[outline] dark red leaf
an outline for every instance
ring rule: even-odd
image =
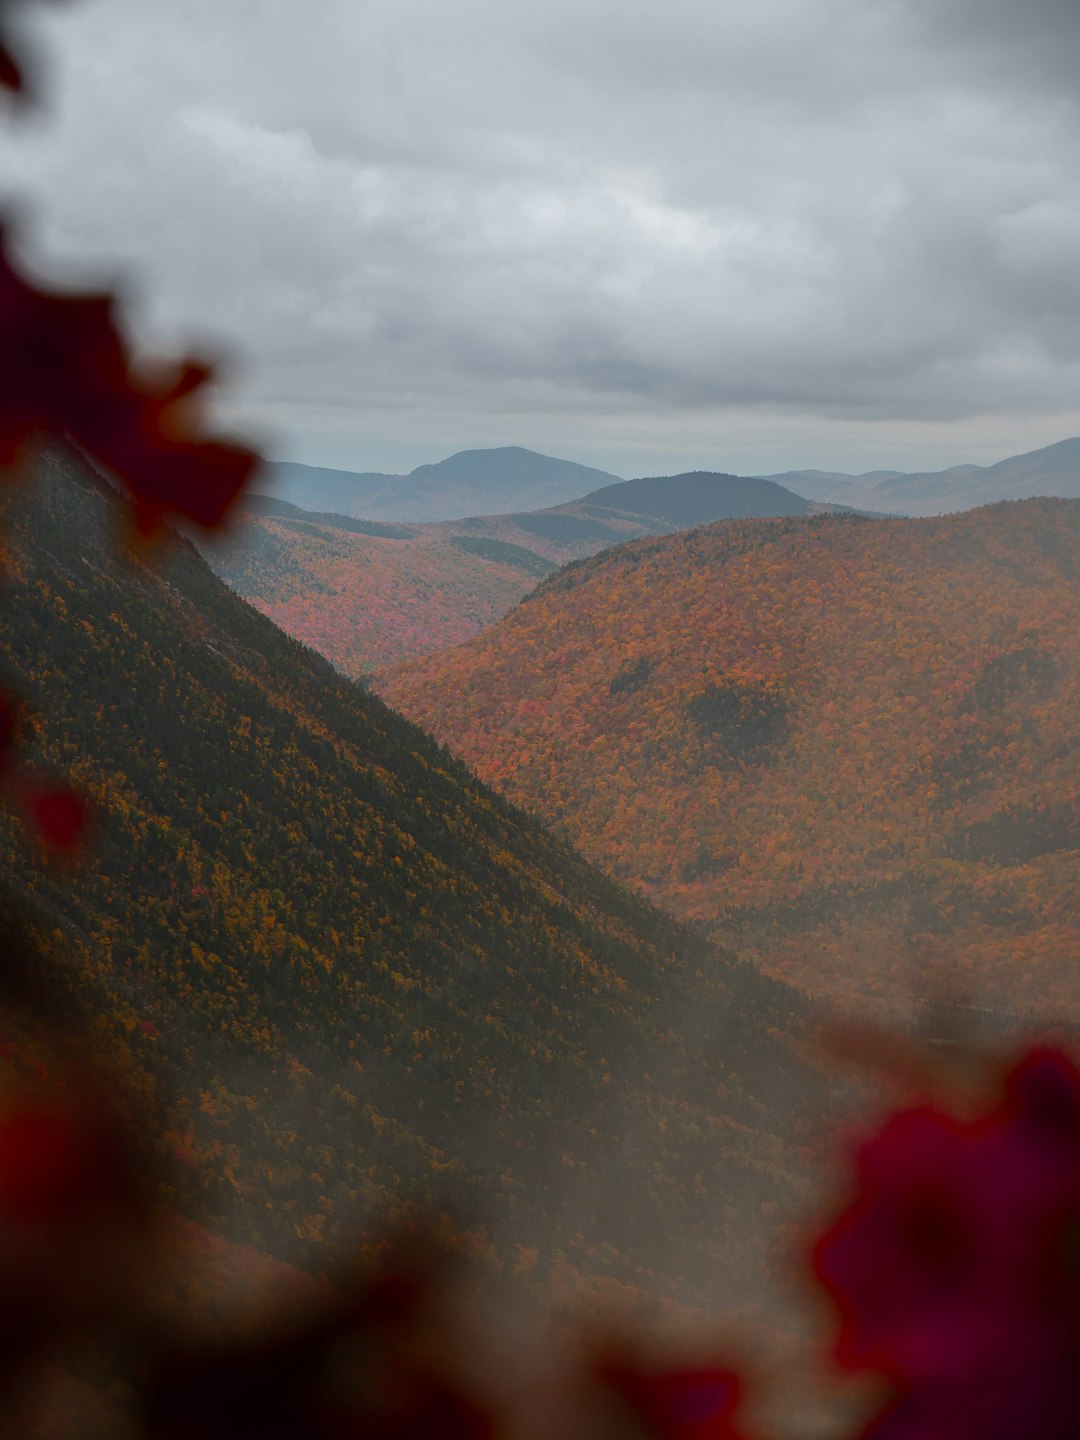
[[[128,1157],[119,1133],[104,1114],[85,1113],[64,1104],[41,1101],[27,1104],[0,1118],[0,1222],[8,1229],[58,1230],[95,1214],[121,1214],[137,1208]]]
[[[599,1368],[599,1377],[625,1399],[640,1422],[644,1423],[656,1440],[738,1440],[739,1434],[733,1418],[740,1394],[740,1379],[730,1371],[713,1368],[700,1368],[651,1371],[636,1364],[609,1361]]]
[[[21,71],[10,52],[4,45],[0,44],[0,86],[18,94],[23,88],[23,80]]]
[[[36,828],[46,842],[59,850],[70,851],[78,844],[84,832],[87,816],[85,803],[69,790],[56,788],[39,790],[35,788],[28,794],[27,807]]]
[[[200,362],[186,361],[165,379],[148,379],[133,372],[115,324],[113,297],[102,295],[74,297],[51,294],[26,283],[15,272],[3,248],[5,236],[0,232],[0,465],[13,464],[28,441],[41,434],[67,435],[130,492],[140,530],[151,531],[167,516],[181,516],[208,528],[218,525],[253,472],[257,460],[251,450],[200,437],[195,396],[211,377],[211,369]]]
[[[855,1198],[815,1247],[816,1272],[839,1306],[841,1323],[836,1355],[849,1368],[878,1370],[898,1386],[897,1402],[868,1432],[892,1440],[1008,1440],[1023,1433],[1045,1440],[1071,1440],[1080,1430],[1080,1075],[1066,1056],[1037,1050],[1006,1075],[1002,1101],[981,1116],[963,1121],[928,1106],[897,1114],[858,1151]]]
[[[8,762],[15,736],[17,711],[14,704],[8,695],[0,690],[0,773],[4,770]]]

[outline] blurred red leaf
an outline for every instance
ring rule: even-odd
[[[599,1379],[623,1397],[638,1418],[658,1440],[739,1440],[740,1431],[736,1428],[733,1417],[739,1399],[741,1386],[737,1376],[726,1370],[710,1368],[687,1368],[653,1371],[627,1361],[608,1361],[598,1368]]]
[[[149,1213],[128,1137],[106,1105],[95,1098],[93,1086],[83,1083],[76,1093],[37,1094],[12,1103],[0,1116],[0,1405],[3,1420],[10,1418],[5,1407],[27,1376],[27,1367],[79,1327],[106,1323],[123,1311]]]
[[[88,816],[87,806],[77,795],[65,787],[44,784],[37,780],[20,775],[12,763],[19,731],[20,707],[13,697],[0,691],[0,785],[10,799],[29,819],[41,839],[57,850],[73,851],[84,835]]]
[[[491,1417],[413,1354],[400,1329],[417,1298],[414,1276],[386,1274],[367,1289],[333,1304],[284,1335],[280,1333],[188,1350],[158,1351],[146,1395],[144,1417],[147,1434],[155,1440],[343,1440],[490,1440],[496,1432]],[[391,1335],[400,1343],[384,1344]]]
[[[21,72],[10,52],[5,46],[0,45],[0,86],[14,92],[19,92],[22,88],[22,77]]]
[[[83,801],[70,790],[59,788],[38,789],[32,787],[27,800],[27,809],[38,832],[47,843],[59,850],[70,851],[78,844],[84,832],[88,812]]]
[[[10,4],[10,0],[0,0],[0,87],[8,90],[17,95],[21,95],[25,89],[25,80],[22,66],[17,60],[10,47],[4,29],[5,11]]]
[[[431,1436],[443,1440],[495,1440],[496,1424],[490,1415],[444,1382],[429,1376],[413,1375],[410,1379],[411,1396],[405,1407],[397,1413],[374,1422],[368,1419],[347,1433],[356,1440],[428,1440]]]
[[[849,1368],[878,1370],[898,1386],[897,1402],[868,1431],[878,1440],[1010,1440],[1018,1434],[1065,1440],[1080,1434],[1080,1083],[1080,1075],[1064,1055],[1036,1050],[1006,1076],[1002,1101],[980,1116],[963,1121],[929,1106],[898,1113],[857,1154],[855,1199],[816,1245],[816,1272],[840,1308],[839,1361]]]
[[[29,439],[42,434],[67,435],[127,489],[134,504],[137,525],[144,533],[154,530],[167,515],[181,516],[208,528],[218,525],[254,470],[257,457],[247,449],[199,437],[194,396],[212,375],[207,366],[187,360],[167,379],[155,381],[134,374],[114,322],[114,299],[107,295],[71,297],[51,294],[30,285],[15,273],[4,249],[6,236],[0,228],[0,465],[12,465]]]
[[[8,1226],[23,1227],[62,1224],[87,1207],[92,1198],[98,1200],[119,1189],[115,1161],[98,1134],[79,1124],[73,1115],[49,1106],[30,1106],[0,1120],[0,1219]]]

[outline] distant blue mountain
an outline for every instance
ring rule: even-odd
[[[418,467],[405,476],[367,472],[359,473],[313,467],[293,462],[269,462],[257,488],[307,510],[326,511],[367,519],[416,522],[455,519],[470,515],[541,509],[565,503],[619,478],[605,471],[547,456],[517,446],[462,451],[440,462]]]
[[[873,471],[855,476],[817,470],[793,471],[768,477],[811,499],[889,513],[920,516],[964,511],[985,504],[1036,497],[1080,498],[1080,438],[1073,437],[1024,454],[1009,457],[990,466],[963,464],[934,472]]]

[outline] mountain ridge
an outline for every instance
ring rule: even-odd
[[[1006,458],[991,465],[959,464],[934,472],[873,471],[858,475],[813,470],[791,471],[767,477],[798,489],[803,486],[808,497],[852,505],[856,508],[917,516],[951,513],[1001,501],[1026,499],[1042,495],[1053,498],[1080,498],[1080,438],[1071,437],[1044,447]]]

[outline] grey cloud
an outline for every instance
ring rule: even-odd
[[[975,74],[982,82],[1022,91],[1033,104],[1063,100],[1075,106],[1080,97],[1080,8],[1071,0],[1030,0],[1020,5],[1011,0],[912,0],[911,17],[917,28],[915,42],[924,45],[933,61],[946,65],[952,74]]]
[[[1021,10],[1002,1],[798,0],[677,0],[665,7],[602,0],[549,0],[543,7],[499,0],[328,0],[304,9],[276,0],[188,0],[184,6],[147,5],[144,0],[89,0],[42,20],[42,46],[55,57],[53,116],[12,143],[6,173],[35,206],[32,243],[54,269],[88,256],[109,272],[130,263],[146,278],[131,323],[148,345],[208,334],[243,355],[242,394],[259,404],[443,410],[486,415],[732,411],[749,408],[888,421],[1055,410],[1075,401],[1080,355],[1078,123],[1064,58],[1080,36],[1079,9],[1042,0]]]

